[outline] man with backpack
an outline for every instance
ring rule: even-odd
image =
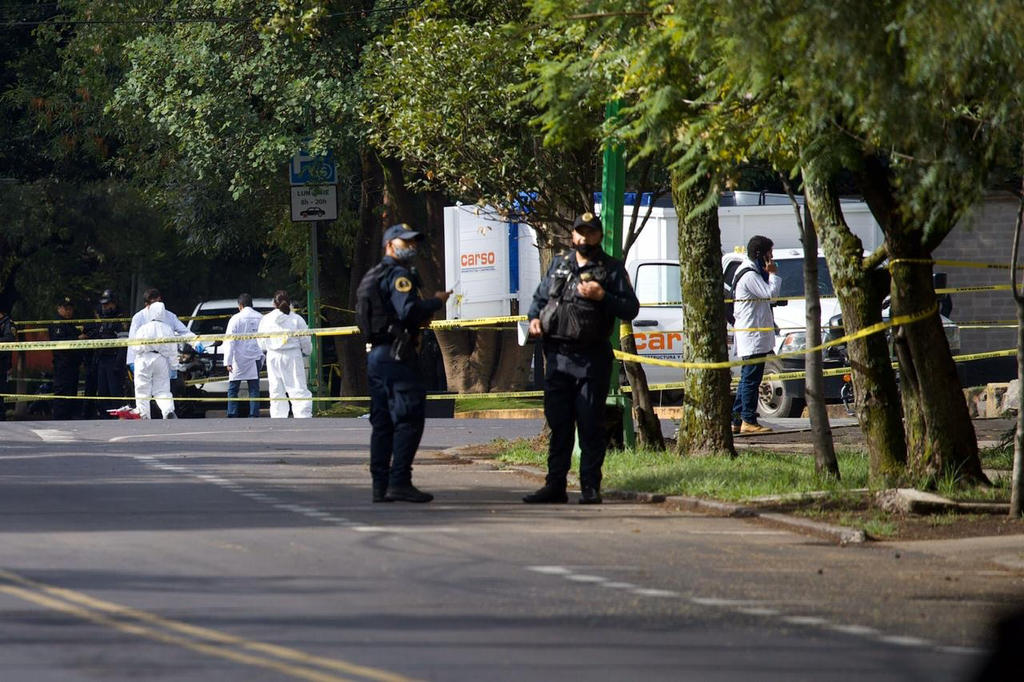
[[[418,368],[418,343],[421,329],[449,298],[451,291],[438,292],[431,298],[421,299],[419,294],[420,280],[412,264],[422,236],[406,224],[390,226],[383,235],[385,257],[364,276],[357,290],[356,321],[364,340],[369,347],[367,372],[371,402],[371,424],[370,465],[374,503],[401,501],[419,503],[430,502],[434,496],[415,488],[411,479],[413,461],[424,430],[426,389]]]
[[[754,236],[748,241],[747,258],[740,266],[733,282],[733,312],[735,333],[736,353],[741,360],[764,358],[773,351],[775,336],[771,300],[780,296],[782,281],[773,258],[773,241],[763,236]],[[770,432],[771,428],[757,423],[758,390],[766,368],[763,361],[743,366],[732,412],[732,431],[737,434]]]

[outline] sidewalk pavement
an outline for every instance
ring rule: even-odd
[[[863,530],[826,523],[775,511],[768,511],[747,505],[704,498],[633,491],[607,490],[602,492],[606,499],[658,504],[668,509],[703,513],[708,515],[749,518],[761,523],[820,538],[841,545],[855,545],[869,542]],[[870,541],[873,546],[889,547],[898,552],[912,552],[928,554],[940,560],[969,564],[982,571],[987,565],[1024,574],[1024,533],[1016,535],[1010,535],[933,540],[910,540]],[[479,451],[481,445],[464,445],[443,450],[440,455],[498,467],[492,459],[475,457],[473,453]],[[546,472],[540,468],[524,465],[501,466],[501,469],[514,471],[522,476],[543,483]],[[778,447],[787,439],[790,446],[803,444],[791,442],[798,431],[778,431],[756,438],[774,441],[770,444]],[[979,430],[979,439],[1004,431],[1005,424],[991,423]],[[578,488],[578,480],[570,473],[569,484]],[[769,444],[761,442],[748,444],[759,448]],[[1005,420],[985,420],[992,422]]]

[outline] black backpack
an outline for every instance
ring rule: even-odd
[[[365,343],[378,343],[387,341],[388,334],[387,330],[389,317],[387,313],[389,303],[384,297],[380,283],[381,278],[387,271],[387,265],[381,261],[367,272],[362,279],[357,289],[356,302],[356,322]]]
[[[730,296],[731,300],[725,304],[725,316],[729,325],[735,325],[734,302],[736,294],[736,288],[742,276],[749,272],[757,272],[754,268],[748,266],[739,269],[733,279],[732,283]]]

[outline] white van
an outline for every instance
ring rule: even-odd
[[[675,261],[649,260],[633,262],[629,269],[641,307],[637,318],[633,321],[634,337],[639,355],[660,359],[681,361],[683,346],[679,263]],[[776,327],[775,354],[802,352],[807,346],[802,249],[776,249],[772,255],[783,281],[780,298],[798,297],[773,309]],[[804,405],[804,380],[767,380],[760,386],[758,411],[761,417],[772,418],[799,416]],[[826,329],[841,313],[823,255],[819,252],[818,264],[822,330]],[[681,369],[646,365],[645,370],[650,384],[679,382],[682,374]],[[804,357],[774,358],[766,362],[766,373],[804,371]],[[741,253],[727,253],[721,258],[727,297],[731,296],[732,279],[745,255]],[[942,318],[947,340],[954,355],[960,352],[960,328],[947,318]],[[825,377],[825,399],[830,402],[841,401],[842,377]],[[826,368],[846,366],[845,359],[826,352],[824,362]],[[736,359],[732,332],[728,333],[729,359]],[[732,371],[738,375],[739,367]]]
[[[237,299],[219,299],[201,302],[197,304],[187,325],[188,329],[195,334],[224,334],[230,317],[239,312]],[[204,383],[198,386],[202,393],[217,396],[227,394],[228,383],[226,378],[227,374],[223,361],[224,351],[222,342],[218,341],[211,344],[204,344],[204,351],[198,357],[207,375],[214,378],[225,377],[221,380]],[[274,309],[272,298],[254,298],[252,307],[258,312],[264,314]],[[260,378],[260,392],[268,392],[268,384],[266,378]],[[239,395],[247,397],[247,383],[242,382]],[[193,319],[198,317],[210,319]]]

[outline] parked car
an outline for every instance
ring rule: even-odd
[[[227,375],[223,360],[224,354],[223,342],[217,341],[210,344],[205,344],[202,353],[196,353],[194,347],[183,349],[183,364],[189,368],[187,373],[191,388],[195,388],[202,397],[226,397],[228,384]],[[197,304],[187,325],[188,329],[197,335],[224,334],[230,317],[238,312],[237,299],[219,299],[201,302]],[[265,314],[273,309],[273,301],[269,298],[255,298],[252,307],[258,312]],[[260,378],[260,391],[265,394],[268,390],[267,378]],[[242,381],[240,397],[247,397],[247,384]],[[211,381],[201,381],[205,378],[214,379]]]
[[[682,320],[679,308],[681,297],[678,261],[646,260],[631,264],[630,273],[642,308],[633,325],[638,354],[653,358],[680,361],[683,345]],[[775,350],[777,354],[800,352],[807,348],[802,249],[774,249],[774,258],[783,281],[781,298],[800,297],[774,308],[776,329]],[[786,380],[766,380],[761,384],[758,413],[765,418],[798,416],[804,405],[804,379]],[[829,325],[840,319],[841,313],[824,257],[819,254],[818,266],[822,329],[827,333]],[[774,358],[766,362],[766,374],[804,370],[804,357]],[[678,382],[682,374],[679,369],[648,365],[644,368],[651,384]],[[721,258],[727,298],[731,296],[732,279],[745,255],[741,253],[727,253]],[[960,354],[960,334],[958,325],[943,316],[942,320],[951,353]],[[828,402],[842,401],[843,377],[825,378],[825,397]],[[844,353],[825,353],[824,368],[846,366]],[[736,359],[733,332],[728,332],[729,358]],[[738,375],[739,367],[732,370]],[[884,320],[889,316],[886,308]]]

